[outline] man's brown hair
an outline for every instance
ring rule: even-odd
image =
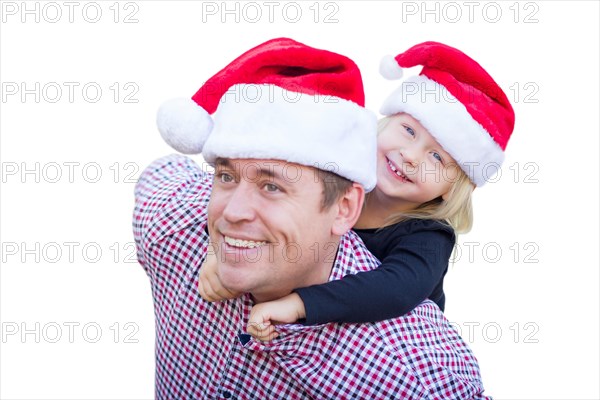
[[[349,190],[353,182],[332,172],[319,169],[316,169],[316,178],[322,183],[323,189],[321,203],[321,211],[326,211],[341,197]]]

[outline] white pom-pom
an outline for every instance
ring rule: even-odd
[[[165,102],[160,107],[157,114],[157,125],[162,137],[171,147],[180,152],[186,154],[199,154],[212,130],[213,125],[213,121],[210,115],[190,98],[176,98]]]
[[[395,80],[400,79],[403,75],[403,71],[402,69],[394,58],[394,57],[390,55],[385,55],[381,60],[379,70],[380,74],[385,78],[389,80]]]

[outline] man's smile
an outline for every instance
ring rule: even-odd
[[[226,244],[233,247],[244,248],[250,248],[250,249],[262,246],[268,243],[265,241],[258,241],[243,239],[235,238],[228,236],[223,235],[223,237]]]

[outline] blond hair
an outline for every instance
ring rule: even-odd
[[[470,179],[463,170],[459,168],[457,177],[453,183],[446,200],[439,197],[428,202],[422,204],[414,209],[407,212],[395,213],[389,216],[385,221],[385,225],[391,225],[410,218],[438,220],[444,222],[453,228],[456,233],[467,233],[472,229],[473,220],[472,195],[474,186]],[[378,121],[378,134],[388,125],[390,117],[386,117]],[[367,200],[365,204],[367,203],[369,194],[367,194]]]

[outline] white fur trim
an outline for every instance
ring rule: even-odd
[[[380,74],[385,78],[389,80],[396,80],[400,79],[403,75],[403,70],[393,56],[387,55],[381,59],[379,69]]]
[[[385,101],[380,110],[381,114],[389,116],[402,112],[408,113],[419,121],[436,139],[444,149],[451,155],[464,171],[477,186],[481,186],[495,175],[504,160],[504,152],[485,129],[470,115],[465,106],[444,87],[436,82],[424,76],[420,75],[406,79]]]
[[[157,113],[157,125],[162,137],[171,147],[180,152],[186,154],[199,154],[202,150],[203,146],[211,131],[213,126],[213,122],[209,114],[201,107],[190,98],[177,98],[169,100],[162,104]]]
[[[368,192],[376,185],[376,116],[370,111],[350,101],[331,96],[311,95],[288,91],[274,85],[239,84],[234,86],[224,95],[214,116],[215,126],[204,147],[203,155],[206,162],[213,163],[217,157],[235,158],[276,159],[332,171],[364,186]]]

